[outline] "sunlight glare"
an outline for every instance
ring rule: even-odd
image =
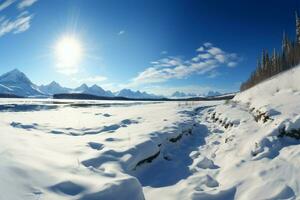
[[[58,60],[59,64],[60,65],[64,67],[73,67],[76,65],[78,65],[81,59],[82,55],[82,48],[80,43],[75,37],[69,36],[65,36],[58,41],[55,47],[55,53]]]

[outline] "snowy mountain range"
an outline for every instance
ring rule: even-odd
[[[150,99],[155,98],[153,99],[158,98],[163,98],[163,96],[158,96],[153,94],[149,94],[145,92],[136,91],[136,92],[129,89],[123,89],[118,92],[114,94],[117,96],[120,97],[134,98],[145,99],[149,98]]]
[[[83,84],[78,87],[73,89],[61,86],[60,84],[54,81],[47,85],[41,85],[39,86],[31,82],[31,80],[22,72],[17,69],[15,69],[0,76],[0,93],[5,94],[11,94],[19,96],[30,97],[47,97],[51,96],[55,94],[68,93],[81,93],[94,95],[98,96],[109,97],[121,97],[141,99],[153,99],[164,98],[164,96],[161,96],[139,91],[135,91],[128,89],[123,89],[117,92],[113,92],[109,90],[105,90],[99,86],[95,84],[89,87],[87,84]],[[185,98],[202,96],[203,97],[209,97],[214,96],[221,95],[221,93],[214,91],[210,91],[205,94],[201,94],[187,93],[177,91],[170,96],[176,98]]]
[[[210,97],[217,96],[221,95],[221,93],[216,91],[209,91],[206,93],[200,94],[190,93],[186,93],[178,91],[174,92],[171,96],[171,97],[176,98],[183,98],[198,97]]]
[[[44,94],[51,95],[58,93],[67,93],[71,91],[71,89],[69,88],[62,87],[60,84],[54,81],[49,84],[47,85],[42,85],[39,87],[40,91],[44,93]]]
[[[48,97],[54,94],[67,93],[80,93],[96,95],[96,96],[111,97],[117,96],[120,97],[135,98],[139,99],[144,98],[154,98],[152,99],[162,98],[162,96],[158,96],[153,94],[149,94],[145,92],[135,91],[128,89],[123,89],[118,92],[114,93],[109,90],[105,90],[99,86],[95,84],[89,87],[88,85],[84,84],[74,89],[61,86],[60,84],[54,81],[47,85],[43,85],[39,86],[31,82],[29,78],[22,72],[17,69],[11,71],[4,74],[0,76],[0,93],[5,94],[10,94],[27,97]]]
[[[82,93],[95,95],[97,96],[112,97],[114,96],[112,92],[108,90],[107,91],[102,88],[99,86],[95,84],[93,86],[89,87],[85,84],[82,84],[82,85],[77,88],[76,88],[73,90],[72,90],[68,92],[77,93]]]

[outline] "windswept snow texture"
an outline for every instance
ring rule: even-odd
[[[300,140],[286,136],[279,136],[282,131],[300,130],[300,67],[281,74],[237,95],[231,101],[167,102],[138,102],[73,101],[61,100],[54,102],[47,100],[0,100],[0,115],[0,199],[18,200],[23,199],[104,200],[114,199],[129,200],[158,200],[232,200],[299,199],[300,193]]]
[[[0,132],[1,136],[0,145],[0,199],[18,200],[23,199],[80,199],[84,200],[101,199],[120,199],[141,200],[145,198],[141,182],[135,172],[144,166],[151,164],[149,157],[156,155],[152,162],[163,159],[162,155],[158,153],[171,138],[178,137],[184,128],[190,126],[190,115],[183,111],[192,109],[197,105],[192,103],[183,106],[178,103],[142,102],[118,102],[114,103],[102,101],[68,101],[52,102],[48,100],[20,99],[1,99],[0,105],[11,109],[0,109]],[[33,108],[29,112],[25,107]],[[44,107],[38,110],[34,107]],[[56,107],[51,109],[51,105]]]

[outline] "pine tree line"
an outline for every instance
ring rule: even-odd
[[[258,60],[256,70],[252,72],[251,76],[248,80],[241,84],[240,90],[243,91],[279,73],[287,70],[294,67],[300,63],[300,19],[296,12],[296,41],[290,41],[284,32],[283,36],[282,47],[282,52],[276,52],[275,48],[271,56],[265,49],[262,53],[261,59]]]

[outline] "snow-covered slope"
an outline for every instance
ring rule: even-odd
[[[255,107],[255,108],[264,110],[275,109],[281,112],[288,112],[299,113],[300,106],[296,103],[299,102],[300,80],[300,65],[288,71],[279,74],[271,78],[256,86],[236,95],[235,100],[247,104],[251,107]]]
[[[159,199],[168,200],[231,200],[300,199],[300,140],[300,103],[300,88],[299,84],[300,66],[279,75],[235,96],[233,100],[222,101],[180,102],[116,102],[98,101],[36,100],[9,100],[5,99],[0,101],[0,199],[57,199],[68,200],[72,199],[89,200],[96,199],[155,200]]]
[[[220,92],[216,91],[209,91],[205,93],[201,94],[190,93],[186,93],[178,91],[174,92],[171,96],[173,98],[184,98],[199,97],[211,97],[223,95]]]
[[[196,97],[199,95],[191,93],[186,93],[177,91],[175,92],[171,95],[171,97],[176,98],[183,98],[192,97]]]
[[[214,184],[214,192],[210,191],[202,185],[197,186],[202,189],[193,193],[191,199],[204,199],[208,193],[216,197],[222,194],[224,195],[221,199],[299,199],[300,193],[300,172],[299,167],[300,143],[299,139],[300,133],[300,66],[293,69],[275,76],[252,88],[236,95],[233,100],[227,101],[220,105],[204,109],[199,117],[199,123],[203,124],[209,130],[209,134],[205,139],[206,143],[193,153],[197,158],[193,160],[191,168],[201,174],[206,174],[210,176],[209,180],[215,180],[219,184]],[[209,163],[210,169],[203,172],[203,158]],[[192,175],[187,182],[189,186],[193,180],[191,179],[197,175]],[[170,191],[177,189],[179,187],[171,187]],[[228,196],[224,194],[227,192]]]
[[[89,87],[85,84],[82,84],[82,85],[70,92],[72,92],[81,93],[90,94],[98,96],[112,97],[113,95],[113,93],[112,92],[108,90],[106,91],[102,88],[97,85],[94,84],[93,86]]]
[[[72,90],[69,88],[63,87],[58,83],[54,81],[51,82],[51,83],[47,85],[43,85],[39,86],[40,91],[41,91],[46,94],[50,95],[62,93],[68,93]]]
[[[182,132],[189,133],[193,125],[189,114],[185,111],[193,109],[196,105],[180,105],[176,102],[166,103],[150,102],[146,103],[136,102],[121,102],[111,103],[103,101],[68,101],[64,100],[59,103],[52,104],[51,100],[1,100],[0,105],[0,131],[1,135],[0,146],[0,199],[18,200],[23,199],[29,200],[38,199],[57,199],[64,200],[79,199],[83,200],[102,199],[144,200],[144,193],[139,178],[142,169],[156,159],[163,160],[164,150],[168,145],[175,146],[176,138],[182,137]]]
[[[83,84],[73,90],[74,91],[79,93],[83,93],[89,89],[90,88],[86,85],[88,84]]]
[[[214,96],[218,96],[222,94],[221,93],[217,91],[211,91],[207,92],[208,93],[204,96],[210,97]]]
[[[144,98],[145,99],[149,98],[152,99],[162,98],[162,96],[152,95],[154,94],[149,94],[145,92],[135,91],[133,91],[129,89],[124,89],[120,90],[120,91],[116,93],[116,96],[131,98],[142,99]]]
[[[16,69],[13,70],[4,74],[0,76],[0,93],[13,94],[20,96],[40,96],[45,95],[39,90],[38,86],[37,86],[30,81],[25,74]]]

